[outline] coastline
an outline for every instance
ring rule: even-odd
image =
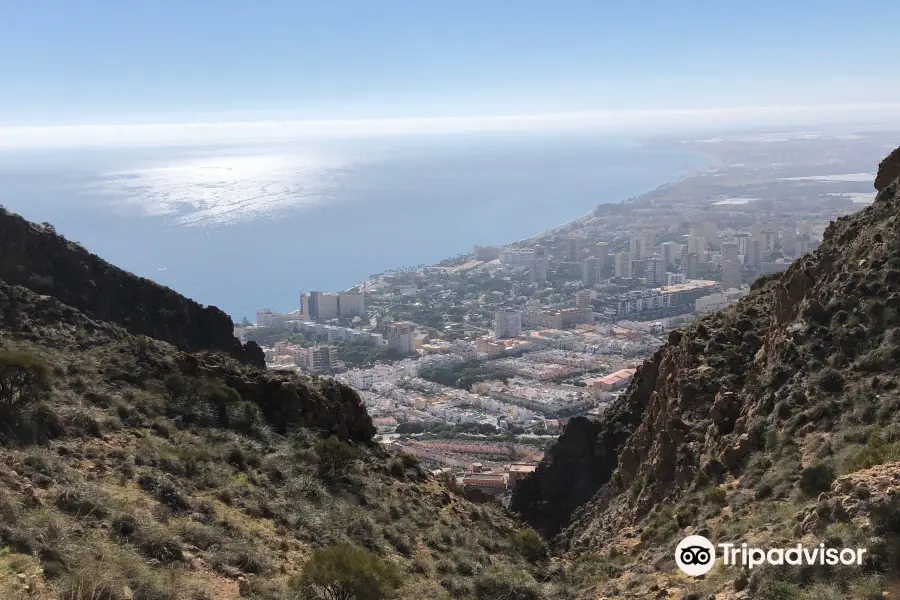
[[[673,185],[696,176],[714,166],[720,166],[722,158],[720,155],[711,151],[684,150],[668,148],[682,153],[693,154],[707,158],[707,164],[684,173],[676,179],[658,185],[638,195],[623,199],[617,202],[598,204],[586,214],[533,235],[516,240],[501,247],[512,246],[528,243],[559,232],[572,225],[586,222],[593,218],[594,214],[598,207],[608,204],[626,204],[647,196],[667,186]],[[642,144],[641,147],[648,150],[655,149],[648,144]]]
[[[604,203],[595,205],[588,213],[532,235],[500,245],[501,248],[511,247],[532,243],[578,224],[586,222],[593,218],[598,207],[608,204],[624,204],[638,200],[651,194],[665,187],[677,184],[687,179],[695,177],[713,167],[721,164],[721,156],[711,151],[683,150],[669,147],[662,149],[687,154],[692,154],[704,157],[706,161],[703,165],[687,171],[678,177],[651,188],[636,196],[632,196],[615,202]],[[342,291],[346,292],[352,292],[384,278],[383,274],[377,277],[369,278]],[[451,258],[446,258],[436,263],[425,265],[422,269],[434,267]],[[650,150],[655,149],[649,144],[642,144],[641,147]],[[467,257],[474,256],[474,252],[468,252],[460,256]],[[405,268],[400,266],[397,270]]]

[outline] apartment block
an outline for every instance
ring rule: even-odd
[[[652,257],[646,261],[645,277],[648,285],[657,286],[662,286],[667,284],[666,277],[667,273],[666,268],[666,263],[664,259],[660,257]]]
[[[723,290],[739,288],[743,282],[742,277],[741,263],[736,260],[724,260],[722,267],[722,286]]]
[[[632,260],[630,254],[625,252],[620,252],[615,255],[615,277],[620,278],[632,278],[632,269],[631,264]]]
[[[575,303],[576,307],[581,308],[590,308],[592,299],[592,294],[590,290],[584,289],[585,290],[580,290],[575,293]]]
[[[522,328],[522,313],[518,311],[501,310],[494,313],[494,337],[498,339],[515,337],[521,334]]]
[[[680,307],[693,308],[696,299],[718,292],[722,286],[718,281],[694,280],[683,284],[658,288],[628,292],[617,297],[614,301],[616,305],[616,311],[618,315],[628,315],[652,310],[669,309]]]
[[[582,254],[583,238],[576,236],[571,236],[566,240],[565,251],[565,256],[567,261],[572,262],[580,262],[582,258]]]
[[[676,265],[682,254],[684,246],[682,244],[675,242],[666,242],[660,245],[660,253],[666,265],[666,269],[672,268]]]
[[[365,306],[365,299],[364,294],[358,293],[340,293],[338,297],[338,309],[340,317],[352,317],[357,316],[362,317],[366,317]]]
[[[475,259],[481,261],[489,261],[499,259],[501,249],[496,246],[475,246],[474,251]]]
[[[583,260],[582,265],[582,283],[586,286],[591,286],[595,285],[601,281],[606,264],[607,257],[591,257]]]

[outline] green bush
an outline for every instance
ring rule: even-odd
[[[331,474],[339,474],[345,472],[348,468],[358,457],[357,453],[354,447],[342,441],[336,437],[331,436],[326,439],[319,442],[316,446],[316,453],[319,459],[319,463],[318,467],[320,475]]]
[[[526,529],[514,533],[512,537],[513,548],[528,561],[533,562],[537,562],[547,557],[547,550],[546,545],[543,539],[539,534],[532,530]]]
[[[226,567],[236,568],[245,573],[258,574],[269,572],[275,567],[271,558],[269,550],[256,541],[230,538],[225,540],[215,551],[211,560],[213,567],[221,572],[226,573]]]
[[[51,389],[52,381],[52,369],[42,358],[32,353],[21,350],[0,350],[0,411],[7,415],[14,414],[26,407],[36,402]]]
[[[242,401],[240,394],[234,389],[219,381],[205,378],[188,377],[178,374],[172,374],[165,379],[165,386],[170,396],[167,408],[168,416],[185,424],[206,427],[216,426],[235,429],[244,433],[250,432],[254,426],[262,420],[257,406]]]
[[[871,434],[866,445],[857,453],[848,459],[844,467],[844,471],[848,473],[854,472],[889,462],[900,460],[900,441],[887,441],[884,436],[876,432]]]
[[[829,490],[835,478],[835,472],[831,465],[824,463],[818,463],[802,469],[800,477],[799,486],[804,493],[810,496]]]
[[[305,565],[301,574],[293,583],[292,587],[315,598],[326,600],[380,600],[391,597],[401,585],[400,573],[394,565],[359,546],[348,544],[342,544],[323,549],[315,550]]]
[[[710,489],[705,495],[705,499],[707,503],[719,505],[725,504],[727,495],[726,491],[723,488],[717,487]]]

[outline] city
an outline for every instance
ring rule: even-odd
[[[532,469],[570,416],[597,414],[627,386],[637,367],[663,343],[668,332],[710,312],[721,310],[747,294],[755,279],[785,270],[793,261],[818,247],[828,223],[871,202],[871,174],[852,171],[878,141],[864,139],[858,155],[846,152],[846,166],[819,159],[828,152],[830,141],[799,138],[774,146],[763,139],[719,142],[714,166],[621,204],[601,204],[588,216],[507,246],[476,246],[472,252],[434,265],[384,272],[347,291],[300,293],[300,310],[285,314],[262,308],[254,325],[245,321],[235,332],[243,340],[255,339],[262,344],[270,367],[335,378],[359,391],[386,447],[418,457],[437,470],[453,473],[461,484],[493,495],[513,488],[520,474]],[[791,156],[794,162],[767,153],[771,147]]]

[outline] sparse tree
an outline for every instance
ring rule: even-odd
[[[40,357],[27,351],[17,350],[0,350],[0,411],[8,414],[16,412],[40,399],[41,395],[46,393],[51,389],[52,375],[50,366]]]

